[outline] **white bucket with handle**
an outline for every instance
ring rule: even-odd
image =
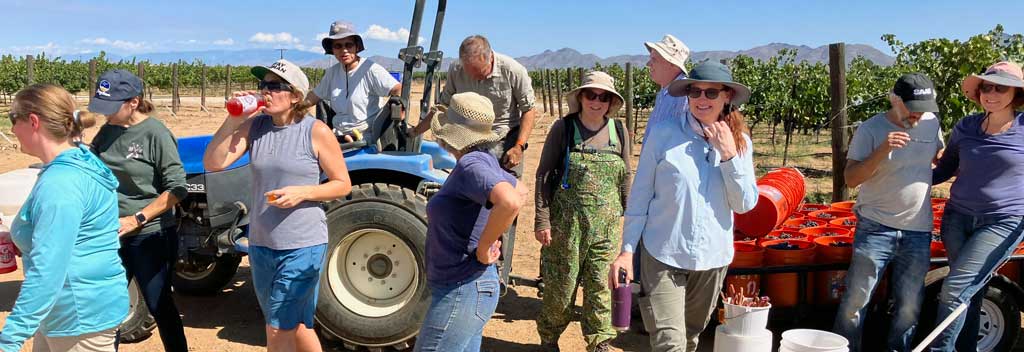
[[[725,309],[724,315],[725,321],[724,325],[725,331],[729,334],[739,336],[753,336],[761,334],[766,328],[769,314],[770,304],[766,307],[750,307],[724,303]]]
[[[811,329],[794,329],[783,332],[779,352],[849,352],[848,341],[845,337],[831,332]]]

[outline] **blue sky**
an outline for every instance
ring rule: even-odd
[[[679,37],[693,50],[740,50],[775,42],[813,46],[837,42],[868,44],[889,52],[879,36],[889,32],[906,42],[942,37],[961,39],[985,32],[1001,23],[1009,33],[1024,33],[1024,0],[980,1],[934,0],[927,2],[865,0],[857,1],[808,1],[788,0],[766,1],[715,0],[592,1],[558,0],[451,0],[449,4],[440,48],[450,56],[456,56],[458,44],[465,36],[478,33],[488,36],[496,50],[513,56],[530,55],[549,49],[568,47],[602,56],[646,53],[641,42],[660,39],[667,32]],[[367,55],[395,56],[408,36],[413,0],[350,1],[325,0],[245,1],[192,0],[164,1],[3,0],[5,34],[0,37],[0,53],[20,55],[45,51],[50,54],[67,55],[106,51],[119,54],[205,50],[271,48],[318,51],[320,37],[336,18],[352,22],[367,40]],[[437,0],[428,0],[422,37],[429,38]]]

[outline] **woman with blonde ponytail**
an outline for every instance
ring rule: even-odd
[[[116,329],[127,315],[129,303],[125,273],[118,255],[118,205],[115,191],[118,183],[111,171],[85,146],[80,143],[82,131],[96,124],[95,119],[76,110],[74,99],[67,91],[56,85],[36,84],[17,92],[8,116],[22,152],[40,159],[44,165],[28,198],[15,217],[11,229],[12,239],[23,256],[25,278],[15,305],[0,332],[0,351],[19,351],[26,340],[34,335],[33,351],[115,351]]]
[[[746,213],[756,205],[758,195],[752,159],[753,147],[743,116],[735,108],[750,97],[750,88],[733,81],[730,68],[715,62],[703,62],[692,69],[689,78],[674,81],[667,87],[670,96],[688,96],[689,107],[676,122],[665,121],[647,135],[626,207],[621,253],[612,264],[608,279],[611,287],[617,286],[615,276],[622,269],[631,280],[633,274],[633,254],[639,252],[640,272],[644,295],[639,301],[653,351],[696,350],[699,333],[704,329],[716,304],[727,269],[733,257],[733,213]]]
[[[90,111],[106,116],[106,121],[92,141],[94,151],[112,171],[120,183],[118,188],[121,246],[120,254],[125,264],[129,281],[133,278],[137,280],[149,312],[155,319],[165,351],[184,352],[188,349],[181,319],[171,295],[171,283],[178,247],[177,220],[171,209],[187,195],[185,184],[185,172],[178,153],[176,139],[163,123],[149,115],[153,112],[153,104],[141,98],[143,85],[142,79],[127,71],[118,69],[101,73],[96,85],[97,89],[89,107]]]

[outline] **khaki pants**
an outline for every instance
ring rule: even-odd
[[[113,328],[104,331],[76,336],[58,337],[47,337],[38,332],[33,336],[33,352],[116,352],[115,344],[117,332],[117,328]]]
[[[656,352],[667,352],[696,351],[699,335],[707,325],[714,310],[727,271],[727,267],[698,271],[679,269],[663,264],[649,254],[644,250],[640,250],[641,264],[640,272],[643,290],[643,296],[638,299],[646,330],[649,332],[651,349]]]

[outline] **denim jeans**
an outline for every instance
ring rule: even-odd
[[[847,290],[843,296],[838,310],[833,330],[848,339],[851,351],[860,351],[864,319],[868,304],[887,266],[891,263],[894,271],[890,277],[895,304],[895,315],[892,320],[887,341],[887,351],[908,351],[915,347],[911,345],[924,295],[924,280],[929,268],[930,246],[931,237],[929,232],[911,231],[896,229],[857,215],[858,219],[854,240],[854,250],[846,280]]]
[[[483,328],[497,307],[500,290],[496,266],[491,264],[482,275],[476,278],[450,284],[440,284],[428,283],[432,295],[430,304],[413,351],[474,352],[480,351]]]
[[[1000,215],[982,216],[971,216],[947,207],[944,213],[941,233],[950,263],[950,273],[942,285],[936,322],[944,320],[961,304],[969,301],[968,310],[956,319],[936,339],[931,346],[931,351],[962,351],[977,351],[977,341],[981,304],[984,294],[979,294],[985,286],[989,277],[1006,258],[1010,255],[1021,240],[1023,216]],[[958,334],[964,338],[957,339]]]
[[[168,228],[157,232],[121,238],[121,246],[119,253],[124,264],[129,282],[134,277],[142,291],[142,295],[149,312],[155,319],[165,352],[188,352],[187,342],[179,312],[174,302],[171,291],[171,280],[174,270],[174,264],[177,258],[178,236],[175,228]]]

